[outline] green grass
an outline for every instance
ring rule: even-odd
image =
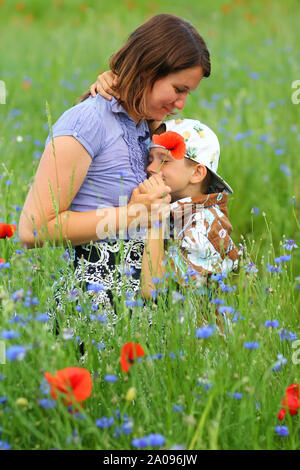
[[[245,319],[231,323],[232,331],[224,338],[216,332],[208,339],[197,339],[196,330],[202,324],[202,312],[211,324],[215,322],[215,306],[192,285],[187,286],[184,301],[172,303],[172,284],[169,290],[169,301],[161,294],[157,307],[149,306],[155,320],[151,329],[142,308],[136,306],[132,319],[124,305],[113,335],[105,324],[90,320],[91,306],[84,297],[78,301],[84,311],[80,320],[73,301],[67,302],[65,314],[61,319],[61,327],[74,329],[74,340],[53,335],[53,325],[34,320],[36,314],[47,311],[54,278],[72,275],[68,262],[61,257],[65,249],[47,245],[40,249],[23,251],[17,236],[0,242],[0,257],[9,261],[10,267],[0,269],[0,332],[13,329],[21,333],[18,339],[4,340],[6,348],[16,343],[29,348],[24,359],[0,365],[0,397],[6,397],[6,403],[0,403],[1,440],[9,443],[12,449],[132,449],[132,439],[159,432],[166,438],[164,449],[180,444],[186,449],[300,449],[299,416],[285,416],[283,423],[289,427],[289,437],[276,435],[277,415],[286,386],[299,382],[299,365],[291,359],[297,350],[291,341],[281,340],[278,334],[280,327],[299,334],[299,248],[289,252],[282,247],[283,238],[294,239],[299,247],[299,151],[300,145],[299,106],[291,102],[292,81],[299,79],[299,33],[296,1],[253,2],[235,1],[222,8],[222,2],[174,1],[147,2],[121,1],[111,5],[104,2],[80,1],[45,2],[34,0],[26,2],[25,10],[17,11],[15,1],[0,3],[0,80],[4,80],[7,91],[6,104],[0,105],[0,221],[18,224],[19,214],[37,167],[47,134],[46,100],[54,122],[96,78],[100,70],[107,70],[109,56],[121,46],[128,35],[150,15],[169,12],[190,20],[207,42],[212,58],[212,73],[189,98],[181,117],[196,118],[212,127],[220,138],[221,152],[219,172],[235,191],[229,199],[229,211],[235,243],[245,247],[239,273],[230,275],[224,282],[237,288],[231,292],[221,292],[216,280],[212,282],[212,297],[224,299],[225,304],[238,310]],[[73,416],[59,400],[53,409],[41,408],[37,400],[44,397],[40,389],[44,371],[53,372],[71,366],[86,367],[93,376],[93,392],[84,404],[84,421]],[[128,341],[139,342],[144,348],[147,355],[124,375],[119,362],[121,346]],[[131,433],[116,435],[115,427],[121,427],[123,420],[117,419],[116,410],[134,420]],[[266,264],[275,265],[274,258],[291,253],[292,259],[281,264],[282,274],[270,274]],[[38,304],[24,305],[24,300],[13,301],[12,294],[21,289],[38,299]],[[98,428],[94,422],[104,416],[115,418],[114,426],[105,429]],[[288,361],[278,373],[271,370],[280,353]],[[85,342],[87,356],[82,360],[78,347],[77,335]],[[136,398],[132,403],[125,400],[127,389],[136,387]],[[259,349],[249,350],[242,345],[248,341],[259,342]],[[28,322],[10,322],[14,313],[27,317]],[[265,320],[279,320],[277,329],[264,327]],[[245,269],[250,261],[256,264],[258,273],[247,273]],[[115,374],[118,378],[117,383],[106,383],[105,374]],[[22,396],[28,400],[28,406],[20,406],[15,401]],[[236,392],[243,394],[241,400],[227,396]],[[182,405],[183,412],[173,411],[173,405]],[[161,353],[161,359],[150,357]],[[98,349],[101,342],[106,349]]]

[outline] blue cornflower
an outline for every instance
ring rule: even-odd
[[[289,331],[284,328],[281,328],[278,333],[280,340],[294,341],[297,337],[296,333],[293,333]]]
[[[278,155],[283,155],[285,152],[285,150],[280,148],[276,148],[278,149],[275,149],[275,154]]]
[[[257,342],[245,342],[244,345],[245,348],[250,349],[257,349],[259,347],[259,343]]]
[[[169,357],[173,359],[176,359],[176,355],[172,352],[170,352]]]
[[[268,263],[267,264],[268,267],[267,267],[266,271],[272,273],[270,274],[278,273],[282,273],[282,271],[280,267],[273,266]]]
[[[165,442],[165,437],[160,434],[150,434],[148,437],[149,442],[152,447],[162,446]]]
[[[267,327],[277,328],[279,325],[279,324],[278,320],[274,319],[276,320],[268,321],[270,320],[265,321],[264,326]]]
[[[75,288],[71,290],[69,296],[69,300],[72,301],[76,301],[78,298],[78,290]]]
[[[232,395],[232,394],[230,391],[228,394],[229,397],[233,397],[235,399],[241,399],[243,397],[242,393],[236,392]]]
[[[49,317],[48,314],[44,313],[39,313],[41,314],[36,315],[35,320],[38,321],[45,323],[45,322],[49,321]]]
[[[91,307],[94,312],[98,311],[99,310],[99,306],[96,304],[92,304],[92,307]]]
[[[260,74],[256,72],[250,72],[250,77],[255,80],[259,78],[260,76]]]
[[[0,397],[0,404],[3,404],[7,402],[7,397],[3,396],[4,397]]]
[[[136,270],[132,267],[130,265],[126,265],[126,263],[123,269],[122,268],[120,272],[125,275],[128,276],[132,275],[136,273]]]
[[[96,292],[102,291],[107,289],[106,288],[103,284],[99,283],[97,284],[93,283],[95,284],[89,284],[87,288],[87,290],[90,290]]]
[[[218,312],[222,314],[224,313],[228,313],[233,314],[235,310],[233,307],[229,306],[222,306],[220,307],[219,307],[218,311],[220,311]]]
[[[251,210],[254,215],[258,215],[260,211],[258,207],[255,206],[251,208],[253,209]]]
[[[207,326],[204,326],[196,330],[196,336],[201,339],[205,339],[210,337],[213,333],[214,331],[215,325],[211,325]]]
[[[241,320],[245,320],[245,316],[244,318],[240,313],[241,312],[236,311],[233,317],[232,318],[232,322],[236,322],[240,319]]]
[[[290,240],[285,240],[285,242],[282,246],[289,251],[290,251],[294,248],[298,248],[298,247],[293,239],[288,239]]]
[[[127,435],[131,433],[133,429],[133,421],[132,419],[127,421],[123,424],[121,429],[123,433]]]
[[[180,412],[184,411],[183,410],[183,406],[179,405],[174,405],[173,407],[173,411]]]
[[[15,302],[20,299],[24,299],[24,289],[19,289],[21,290],[18,290],[12,293],[11,298],[12,296],[13,301],[15,301]]]
[[[70,259],[70,255],[67,251],[62,254],[62,258],[65,260],[69,260]]]
[[[244,268],[247,273],[257,273],[258,271],[257,267],[256,267],[255,263],[248,263]]]
[[[0,450],[10,450],[11,446],[7,443],[9,442],[7,442],[0,440]]]
[[[238,141],[239,140],[241,140],[245,137],[243,133],[237,133],[234,137],[234,139]]]
[[[284,358],[282,354],[278,354],[277,356],[278,360],[273,366],[272,371],[280,371],[282,367],[286,364],[287,360],[288,359]]]
[[[284,436],[284,437],[289,435],[289,431],[287,426],[276,426],[275,429],[276,433],[280,435],[280,436]]]
[[[236,286],[235,285],[231,287],[230,287],[224,283],[222,282],[220,282],[219,285],[221,289],[222,292],[231,292],[236,290]]]
[[[281,256],[274,259],[274,260],[276,264],[280,264],[287,261],[291,260],[291,255],[283,255],[285,256]]]
[[[155,290],[150,290],[150,293],[153,300],[155,300],[157,297],[157,291]]]
[[[43,394],[44,395],[49,395],[51,389],[50,386],[49,382],[47,381],[45,377],[43,377],[39,389]]]
[[[113,425],[114,421],[114,418],[112,417],[109,418],[104,416],[105,417],[99,418],[101,419],[96,420],[96,426],[105,429],[103,428],[107,428]]]
[[[132,440],[131,444],[135,447],[139,449],[146,448],[148,445],[148,441],[147,437],[141,438],[136,438]]]
[[[220,305],[225,303],[225,300],[216,298],[216,299],[211,300],[212,305],[213,304]]]
[[[212,274],[211,277],[212,280],[216,280],[217,282],[221,281],[225,278],[227,277],[227,273],[215,273],[217,274]]]
[[[77,411],[74,412],[74,417],[77,419],[82,420],[86,420],[86,417],[82,414],[81,414]]]
[[[3,330],[1,334],[1,337],[4,339],[11,339],[18,338],[20,336],[20,332],[19,332],[12,330]]]
[[[106,315],[97,314],[99,315],[95,316],[96,321],[100,322],[101,323],[106,323]]]
[[[16,360],[20,361],[23,360],[26,354],[27,350],[27,348],[21,345],[16,345],[9,347],[6,351],[6,356],[10,361],[14,361]]]
[[[117,376],[113,375],[105,375],[104,380],[108,382],[116,382],[118,380]]]
[[[284,172],[286,176],[291,177],[291,170],[285,165],[281,165],[280,168],[280,170]]]
[[[41,407],[46,408],[52,408],[56,407],[56,401],[52,399],[44,398],[46,399],[39,399],[38,402]]]

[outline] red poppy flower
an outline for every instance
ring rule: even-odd
[[[13,236],[13,235],[17,230],[17,226],[14,224],[8,224],[6,228],[7,230],[7,237],[9,237],[9,238]]]
[[[7,234],[7,225],[4,223],[0,223],[0,238],[6,238]]]
[[[299,384],[291,384],[286,390],[286,394],[282,401],[282,404],[283,408],[279,411],[278,416],[279,419],[282,420],[286,414],[287,410],[289,411],[291,415],[295,415],[298,414],[299,404]]]
[[[153,142],[157,145],[163,146],[171,152],[172,156],[176,159],[183,159],[186,153],[186,146],[183,137],[179,134],[170,130],[159,135],[155,134],[152,137]]]
[[[64,404],[71,405],[75,402],[79,402],[83,401],[89,397],[91,393],[92,389],[92,381],[91,376],[89,371],[85,369],[76,367],[70,367],[58,371],[52,376],[49,372],[45,372],[44,375],[51,387],[51,394],[54,399],[57,399],[57,391],[64,393],[66,397],[64,400]]]
[[[5,259],[0,258],[0,264],[4,264],[6,262]]]
[[[127,373],[137,357],[141,357],[145,355],[145,353],[141,345],[137,343],[128,342],[123,345],[121,352],[120,361],[122,369],[125,373]]]
[[[15,232],[16,232],[17,228],[15,224],[10,224],[0,223],[0,238],[12,237]]]

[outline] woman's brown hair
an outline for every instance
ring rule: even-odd
[[[137,119],[146,119],[146,91],[150,91],[157,80],[173,73],[196,66],[201,66],[204,78],[210,76],[210,54],[203,39],[189,22],[176,16],[168,14],[161,14],[153,17],[139,27],[131,34],[123,47],[110,58],[109,64],[112,72],[118,75],[119,84],[118,89],[120,96],[119,102],[131,116]],[[82,101],[90,95],[88,91],[78,102]]]

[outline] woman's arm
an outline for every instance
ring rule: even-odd
[[[54,241],[57,246],[61,242],[66,245],[68,239],[72,245],[81,244],[108,238],[111,230],[118,232],[122,229],[125,230],[139,214],[138,220],[142,226],[147,226],[152,204],[160,205],[164,201],[161,197],[161,192],[154,191],[150,194],[140,194],[137,189],[133,191],[129,204],[123,207],[114,207],[84,212],[68,211],[68,207],[78,191],[84,180],[91,162],[91,157],[84,147],[74,138],[70,136],[55,137],[55,155],[50,141],[42,156],[34,181],[26,199],[21,215],[19,225],[19,234],[21,243],[26,244],[28,248],[32,248],[43,245],[46,240]],[[164,192],[169,193],[169,188],[165,187]]]

